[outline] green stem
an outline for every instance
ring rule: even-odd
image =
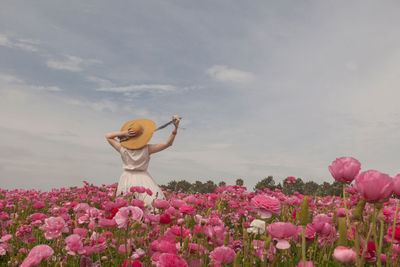
[[[355,226],[355,241],[354,245],[356,254],[356,266],[358,266],[359,258],[359,238],[358,227],[358,223],[356,223]]]
[[[343,198],[345,210],[346,216],[347,225],[351,230],[350,220],[347,206],[346,199],[346,193],[345,191],[346,185],[345,183],[341,184],[343,185]],[[351,234],[351,240],[353,240],[353,236]]]
[[[380,228],[379,243],[377,253],[377,266],[380,267],[382,266],[381,259],[382,243],[383,239],[384,225],[383,216],[383,212],[381,209],[380,216]]]
[[[302,256],[303,266],[305,267],[306,265],[306,244],[305,237],[306,227],[304,224],[302,227]]]
[[[373,226],[369,229],[366,240],[366,244],[368,244],[368,242],[369,242],[372,231],[373,230],[376,219],[376,210],[374,205],[373,216]],[[358,265],[359,267],[363,266],[364,262],[364,259],[365,253],[367,249],[365,246],[363,249],[363,251],[359,261],[359,265]]]
[[[395,230],[397,217],[400,205],[400,200],[399,200],[396,207],[394,219],[393,224],[393,228],[392,228],[393,230],[392,235],[390,248],[389,253],[389,261],[391,264],[392,260],[392,253],[393,243],[395,235]]]

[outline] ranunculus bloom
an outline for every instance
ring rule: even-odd
[[[160,255],[156,266],[159,267],[187,267],[188,265],[186,261],[178,255],[170,253],[164,253]]]
[[[216,247],[210,254],[210,258],[215,262],[221,264],[228,264],[234,261],[235,255],[236,255],[235,251],[231,248],[223,246],[219,246],[221,247]]]
[[[169,204],[167,200],[159,199],[155,199],[152,205],[154,205],[152,206],[158,209],[168,209],[170,205]]]
[[[399,198],[400,196],[400,174],[396,175],[393,179],[393,188],[394,194],[396,194]]]
[[[40,227],[40,229],[45,231],[45,238],[48,240],[61,236],[62,232],[64,232],[64,233],[69,231],[69,229],[67,225],[62,217],[51,217],[45,219],[44,225]]]
[[[168,213],[163,213],[165,214],[161,214],[160,217],[159,222],[162,224],[170,224],[172,222],[172,218],[171,217]]]
[[[388,175],[375,170],[369,170],[358,174],[360,175],[356,178],[355,187],[361,196],[369,202],[386,202],[393,192],[393,179]]]
[[[303,261],[300,261],[298,265],[295,267],[313,267],[315,266],[312,261],[306,261],[305,266],[303,265]]]
[[[356,253],[353,248],[348,248],[343,246],[339,246],[337,247],[336,247],[332,255],[334,259],[341,263],[350,264],[351,264],[355,263],[356,257]]]
[[[292,223],[279,222],[275,222],[275,223],[270,224],[267,226],[267,230],[273,239],[274,238],[278,239],[278,244],[277,242],[276,247],[279,249],[286,249],[290,248],[290,243],[286,240],[284,239],[294,236],[297,232],[297,226]]]
[[[270,197],[266,195],[256,195],[251,199],[251,203],[255,206],[259,215],[263,218],[269,218],[273,215],[271,214],[275,214],[279,215],[281,211],[281,205],[279,200],[273,197]]]
[[[333,228],[332,223],[333,225],[333,219],[330,217],[324,214],[319,214],[313,218],[313,222],[312,222],[311,226],[314,230],[316,233],[327,235],[331,233]]]
[[[107,228],[111,228],[116,226],[117,225],[115,219],[107,219],[103,218],[98,221],[98,226],[100,227]]]
[[[83,243],[82,243],[80,235],[76,234],[73,234],[65,238],[66,245],[67,243],[66,249],[70,255],[76,255],[77,253],[81,254],[84,252],[83,247]]]
[[[128,207],[124,207],[120,208],[114,218],[118,226],[118,228],[126,228],[128,224],[128,223],[132,223],[134,221],[139,221],[142,219],[143,215],[143,210],[137,207],[129,206]]]
[[[349,184],[350,183],[355,179],[361,168],[361,166],[360,162],[356,159],[352,157],[342,157],[338,158],[334,161],[332,163],[328,168],[335,180],[341,183],[345,183]]]
[[[263,234],[265,231],[265,221],[256,219],[252,221],[249,228],[247,230],[248,234],[249,233]]]
[[[33,247],[26,258],[25,259],[20,266],[21,267],[31,267],[39,265],[42,260],[48,258],[53,255],[54,251],[53,250],[50,246],[46,245],[36,245],[38,246]]]
[[[183,213],[190,215],[194,215],[195,212],[193,207],[190,205],[185,204],[181,206],[180,205],[179,210],[182,214]]]

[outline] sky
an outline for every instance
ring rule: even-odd
[[[333,182],[327,167],[338,157],[353,156],[362,163],[362,171],[375,169],[393,176],[399,173],[400,131],[400,34],[398,30],[400,1],[257,1],[122,0],[118,1],[94,0],[77,1],[31,0],[2,0],[0,18],[0,188],[47,189],[83,185],[83,180],[97,185],[117,183],[122,171],[120,155],[106,142],[105,133],[119,130],[126,121],[142,118],[153,119],[158,126],[169,121],[175,113],[183,118],[173,146],[151,157],[149,172],[157,183],[166,184],[172,180],[227,182],[232,185],[239,177],[250,190],[260,180],[270,175],[279,183],[288,176],[301,177],[304,181]],[[171,126],[154,134],[150,143],[165,142],[172,130]]]

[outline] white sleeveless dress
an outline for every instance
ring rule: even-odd
[[[148,145],[146,145],[140,149],[127,149],[122,146],[120,152],[122,160],[123,166],[124,171],[120,177],[117,190],[117,195],[125,192],[129,192],[132,186],[142,186],[151,190],[153,194],[150,196],[146,193],[135,193],[137,198],[144,201],[147,205],[151,205],[152,201],[156,198],[165,199],[164,193],[161,189],[155,182],[147,171],[148,165],[149,165],[150,157],[148,150]]]

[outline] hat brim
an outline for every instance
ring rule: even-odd
[[[129,126],[133,124],[133,123],[137,123],[141,125],[143,128],[143,132],[140,136],[132,137],[125,141],[120,142],[122,146],[128,149],[138,149],[144,147],[150,140],[155,130],[156,126],[155,122],[149,119],[139,119],[135,120],[129,121],[122,126],[121,131],[125,131],[128,130]]]

